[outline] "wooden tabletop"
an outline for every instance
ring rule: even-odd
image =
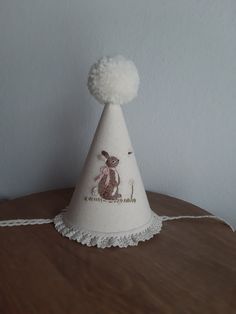
[[[137,247],[101,249],[86,247],[61,236],[54,228],[53,224],[45,225],[10,227],[0,228],[0,314],[7,314],[49,314],[152,314],[190,314],[194,313],[199,314],[236,314],[236,235],[224,224],[218,221],[209,219],[201,220],[182,220],[165,222],[162,232],[151,240],[141,243]],[[72,194],[72,189],[65,189],[35,194],[0,204],[0,219],[29,218],[51,218],[67,205]],[[148,193],[150,205],[159,215],[192,215],[207,214],[202,209],[180,200],[156,193]]]

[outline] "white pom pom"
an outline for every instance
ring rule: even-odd
[[[112,58],[108,57],[104,57],[92,66],[89,73],[88,82],[88,88],[90,92],[100,103],[107,104],[107,103],[116,105],[120,105],[132,101],[137,95],[139,84],[139,77],[137,69],[135,65],[132,61],[126,59],[122,56],[117,56]]]

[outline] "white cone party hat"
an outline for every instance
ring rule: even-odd
[[[137,95],[139,83],[139,76],[134,63],[121,56],[111,58],[103,58],[93,65],[89,74],[88,87],[92,95],[105,106],[92,143],[80,178],[68,207],[52,219],[45,218],[4,220],[0,221],[0,227],[54,223],[56,230],[64,236],[88,246],[96,246],[100,248],[136,246],[140,241],[148,240],[161,231],[162,222],[180,219],[189,219],[210,218],[217,219],[225,223],[234,231],[234,227],[222,218],[210,215],[196,216],[179,216],[175,217],[159,216],[150,209],[129,136],[122,112],[121,105],[130,101]]]
[[[55,227],[62,235],[89,246],[97,246],[102,248],[114,246],[123,247],[137,245],[139,241],[146,241],[161,231],[162,219],[151,210],[148,201],[136,161],[135,156],[123,115],[121,105],[130,101],[137,95],[139,83],[139,76],[134,63],[121,56],[112,58],[104,57],[93,65],[89,73],[88,88],[97,100],[105,105],[79,181],[74,192],[72,199],[67,209],[55,218]]]

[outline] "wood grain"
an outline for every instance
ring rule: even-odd
[[[125,249],[114,248],[105,250],[85,247],[75,242],[63,237],[55,231],[53,224],[49,225],[0,228],[0,314],[47,314],[51,313],[60,314],[133,314],[163,314],[193,314],[236,314],[236,234],[231,232],[227,226],[215,220],[206,219],[204,220],[187,220],[166,222],[161,233],[149,241],[142,243],[137,247],[132,247]],[[53,217],[63,208],[67,205],[72,194],[72,189],[66,189],[41,193],[32,195],[0,204],[0,219]],[[148,193],[151,206],[160,215],[202,214],[206,213],[202,209],[180,200],[163,195],[152,193]]]

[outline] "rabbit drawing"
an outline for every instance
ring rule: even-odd
[[[100,173],[95,179],[95,181],[98,181],[98,194],[99,194],[101,198],[108,200],[115,200],[119,198],[121,198],[121,194],[119,194],[118,187],[120,183],[120,177],[116,169],[119,163],[119,159],[118,158],[114,156],[110,156],[106,151],[102,151],[101,153],[106,159],[105,166],[101,167],[100,172]]]

